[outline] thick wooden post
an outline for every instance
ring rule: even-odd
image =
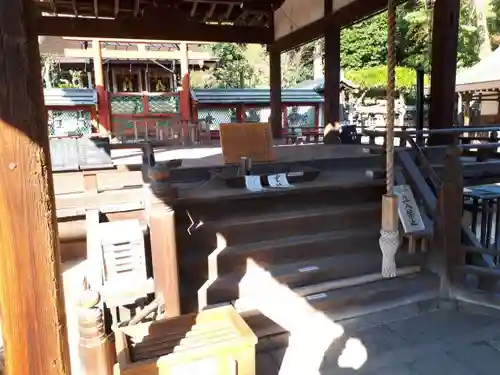
[[[439,217],[438,226],[444,252],[445,252],[445,261],[446,267],[443,282],[445,287],[449,286],[449,283],[454,284],[458,282],[454,269],[459,266],[462,266],[465,262],[465,255],[462,250],[462,243],[461,239],[462,231],[461,225],[462,221],[463,193],[463,184],[462,165],[460,159],[460,148],[452,146],[447,151],[445,159],[445,171],[439,195]]]
[[[103,66],[101,44],[100,40],[94,38],[92,44],[94,55],[94,60],[93,62],[94,66],[95,88],[97,93],[98,105],[99,133],[109,134],[111,130],[110,119],[110,108],[108,94],[106,90],[103,71]]]
[[[174,317],[180,315],[181,311],[176,240],[175,221],[175,213],[171,204],[176,196],[176,192],[171,187],[169,181],[169,167],[167,163],[157,164],[151,168],[150,177],[151,180],[149,192],[150,196],[147,212],[150,229],[151,252],[153,267],[153,274],[155,285],[156,298],[161,299],[165,307],[164,317]]]
[[[49,152],[48,129],[42,87],[40,57],[35,25],[32,0],[0,1],[0,116],[0,305],[6,372],[10,375],[65,375],[70,373],[65,310],[64,306],[53,182]]]
[[[340,44],[340,26],[333,24],[329,25],[325,34],[325,71],[324,94],[324,114],[325,112],[324,126],[331,124],[336,128],[338,127],[340,120],[340,73],[341,69]]]
[[[435,2],[432,39],[432,62],[431,85],[431,97],[430,106],[429,125],[430,129],[449,128],[453,126],[455,109],[455,93],[458,35],[458,29],[460,14],[460,0],[440,0]],[[449,135],[434,135],[430,136],[428,145],[449,144],[453,143],[453,137]]]
[[[274,46],[271,45],[268,47],[270,59],[270,92],[271,126],[274,139],[279,139],[282,137],[282,118],[281,75],[281,52]]]

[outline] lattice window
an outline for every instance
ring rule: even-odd
[[[175,95],[175,96],[148,96],[149,111],[150,113],[163,114],[172,114],[179,113],[179,96]]]
[[[255,123],[269,123],[270,121],[270,108],[262,107],[255,107],[253,108],[246,108],[245,111],[246,122]]]
[[[210,130],[213,131],[219,130],[219,125],[222,123],[237,123],[236,108],[200,108],[198,111],[198,120],[203,121],[208,125]]]
[[[111,110],[111,114],[136,114],[144,112],[144,107],[141,96],[111,96],[110,100]]]
[[[90,111],[80,110],[47,110],[48,118],[49,136],[61,136],[76,135],[80,136],[86,134],[90,134],[92,131],[92,120]]]
[[[311,128],[315,127],[315,106],[287,106],[287,113],[286,122],[288,130],[297,130],[299,133],[301,128]]]

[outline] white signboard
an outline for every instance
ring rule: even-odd
[[[293,186],[288,182],[288,181],[286,173],[282,173],[282,174],[269,175],[268,178],[268,182],[271,187],[276,188],[288,188]]]
[[[249,175],[245,175],[245,184],[247,189],[254,192],[262,191],[263,189],[260,178],[260,176]]]
[[[402,224],[405,233],[410,233],[419,232],[425,230],[425,226],[417,204],[411,189],[409,185],[398,185],[400,186],[395,186],[394,190],[395,194],[399,197],[398,202],[398,212],[399,218]]]

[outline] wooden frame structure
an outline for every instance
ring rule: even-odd
[[[271,71],[271,119],[274,136],[281,137],[281,87],[280,54],[286,50],[324,35],[326,39],[327,68],[326,79],[330,87],[325,96],[329,114],[326,121],[335,122],[338,117],[336,101],[339,85],[339,29],[386,8],[387,0],[352,0],[348,1],[316,0],[307,3],[312,13],[320,16],[313,19],[300,20],[299,27],[277,36],[276,31],[286,26],[279,14],[305,2],[298,0],[260,0],[231,2],[188,0],[138,1],[96,0],[92,2],[77,0],[11,0],[0,2],[0,140],[0,238],[0,306],[5,347],[6,370],[9,375],[64,375],[70,373],[65,313],[60,268],[60,261],[53,182],[50,164],[49,145],[43,96],[37,35],[48,35],[105,38],[175,39],[189,41],[260,43],[269,44]],[[452,122],[455,87],[455,73],[459,9],[460,0],[437,0],[435,7],[433,34],[433,77],[438,77],[432,87],[431,114],[431,128],[448,128]],[[102,104],[106,94],[102,82],[96,82],[99,95],[99,113],[101,126],[109,126],[109,114]],[[189,106],[189,85],[182,84],[181,105]],[[182,82],[189,83],[188,71],[183,63]],[[101,54],[96,51],[98,69],[102,69]],[[433,142],[444,142],[443,137],[437,138]]]

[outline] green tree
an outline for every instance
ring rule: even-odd
[[[386,90],[388,78],[387,65],[380,66],[376,66],[355,70],[346,71],[345,76],[359,87],[360,90],[364,91],[372,89],[379,89]],[[416,73],[415,69],[404,67],[396,67],[396,89],[400,92],[407,95],[409,94],[413,94],[416,86]],[[428,77],[426,76],[425,80],[428,85]]]

